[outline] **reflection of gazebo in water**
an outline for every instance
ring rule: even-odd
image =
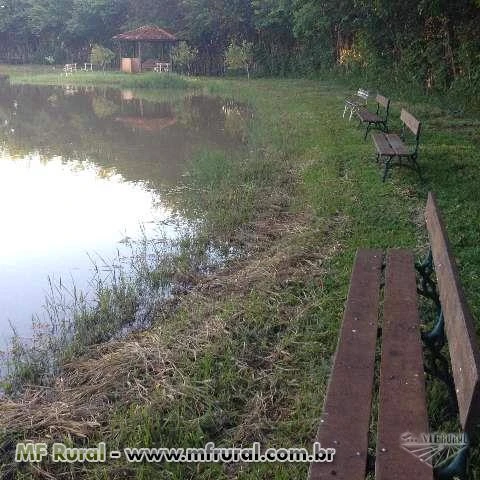
[[[116,117],[114,120],[126,126],[130,127],[133,131],[140,129],[149,132],[157,132],[175,124],[177,121],[175,117],[157,118],[150,118],[140,117],[129,116],[125,117]]]
[[[134,131],[142,130],[148,132],[158,132],[170,126],[176,124],[177,120],[170,104],[152,104],[148,101],[144,106],[144,101],[140,98],[135,98],[132,91],[126,90],[121,90],[122,108],[122,114],[115,117],[115,121],[120,123]]]
[[[154,25],[149,25],[138,28],[135,30],[119,34],[113,37],[113,39],[119,41],[120,59],[120,65],[121,71],[128,73],[136,73],[145,70],[170,71],[171,67],[171,49],[178,41],[174,35],[165,30]],[[142,62],[142,58],[148,59]],[[126,52],[126,56],[122,55]]]

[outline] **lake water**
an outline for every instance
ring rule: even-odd
[[[0,222],[3,228],[0,237],[0,345],[4,345],[11,334],[11,324],[22,337],[29,338],[33,314],[41,318],[46,294],[50,289],[49,278],[55,286],[61,282],[68,289],[73,285],[88,292],[95,265],[110,265],[120,258],[128,257],[131,243],[143,237],[150,239],[160,236],[172,239],[189,226],[175,212],[174,206],[166,203],[165,192],[179,182],[189,160],[200,149],[230,149],[238,147],[242,141],[241,135],[228,125],[229,107],[220,100],[202,96],[182,96],[176,93],[169,102],[155,103],[135,98],[131,91],[69,87],[11,86],[4,82],[0,87]]]

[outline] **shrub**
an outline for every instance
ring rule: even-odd
[[[95,65],[100,66],[104,71],[107,64],[109,64],[113,61],[115,57],[115,53],[109,49],[98,44],[95,44],[92,49],[90,56],[90,62]]]

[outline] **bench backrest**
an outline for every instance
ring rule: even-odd
[[[365,100],[365,101],[367,100],[369,96],[369,92],[366,90],[359,88],[356,95],[361,98]]]
[[[390,104],[390,99],[387,98],[379,94],[377,94],[375,99],[377,104],[377,115],[381,114],[380,113],[380,107],[384,107],[385,113],[384,119],[386,123],[388,120]]]
[[[380,105],[384,107],[385,109],[389,109],[390,103],[390,99],[387,98],[379,94],[377,94],[376,97],[376,102]]]
[[[404,126],[408,127],[408,128],[415,136],[419,136],[421,124],[416,118],[404,109],[402,109],[400,118],[403,123]]]
[[[445,330],[448,342],[461,424],[465,432],[471,432],[480,419],[480,354],[473,319],[468,308],[460,282],[456,264],[450,248],[444,225],[437,206],[435,196],[429,193],[425,214],[435,268],[439,295],[445,323]]]
[[[413,155],[415,158],[418,153],[420,133],[421,129],[421,123],[412,115],[404,109],[402,108],[400,117],[402,122],[402,132],[401,136],[405,141],[406,128],[411,131],[415,137],[415,149]]]

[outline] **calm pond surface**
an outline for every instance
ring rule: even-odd
[[[4,82],[0,87],[0,220],[2,227],[0,238],[0,345],[4,345],[11,334],[10,323],[22,337],[29,338],[33,315],[42,316],[45,294],[49,292],[49,278],[56,286],[60,281],[69,289],[74,282],[76,287],[88,291],[95,265],[112,264],[115,258],[129,256],[132,241],[160,236],[172,239],[188,226],[175,213],[174,206],[167,204],[164,192],[178,183],[189,159],[200,149],[236,149],[242,142],[241,134],[228,123],[229,109],[221,100],[202,96],[177,97],[162,104],[136,99],[131,91],[69,87],[11,86]]]

